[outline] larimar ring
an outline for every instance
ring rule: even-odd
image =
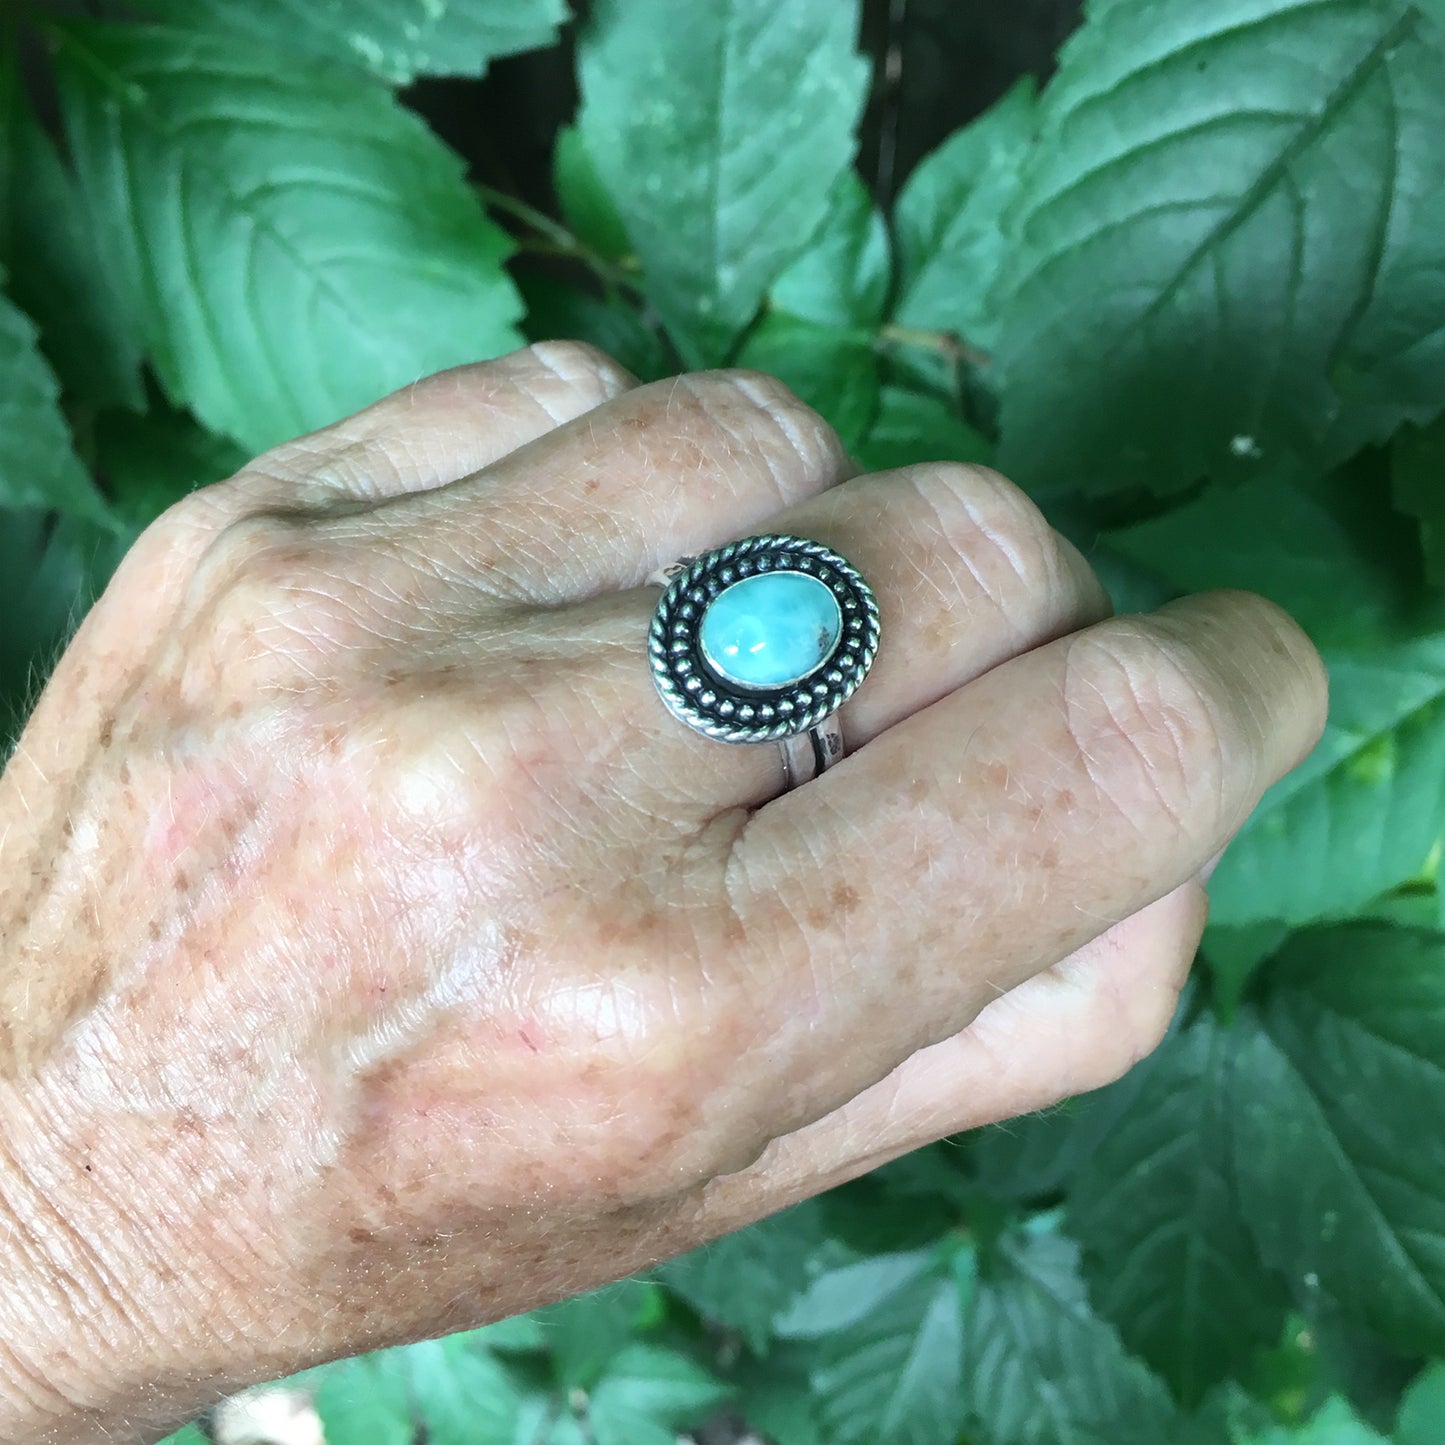
[[[777,743],[781,749],[787,788],[808,780],[838,761],[846,751],[838,710],[864,680],[876,656],[880,633],[877,601],[865,579],[844,557],[817,542],[785,533],[748,537],[658,570],[648,581],[664,587],[650,626],[648,649],[653,680],[664,704],[676,718],[711,738],[731,743]]]

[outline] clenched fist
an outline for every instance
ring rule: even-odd
[[[0,1436],[18,1442],[154,1439],[222,1392],[335,1356],[493,1320],[644,1267],[942,1136],[1106,1083],[1156,1044],[1171,1014],[1207,908],[1199,876],[1270,783],[1306,755],[1323,724],[1319,659],[1289,618],[1253,595],[1219,592],[1117,620],[1089,567],[1011,483],[985,470],[945,463],[859,476],[824,422],[765,376],[710,372],[642,387],[590,349],[550,344],[429,379],[185,499],[143,534],[57,668],[0,786]],[[761,530],[794,533],[839,550],[872,582],[883,620],[877,665],[842,713],[850,755],[788,793],[777,748],[720,744],[681,726],[658,701],[645,658],[656,567]]]

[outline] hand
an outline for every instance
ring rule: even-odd
[[[1169,1019],[1206,914],[1199,874],[1274,780],[1308,753],[1323,723],[1319,659],[1288,617],[1250,594],[1216,593],[1114,621],[1092,571],[1014,486],[989,471],[946,463],[857,477],[833,433],[779,385],[757,375],[717,372],[640,387],[594,351],[554,344],[432,378],[182,501],[143,535],[62,660],[0,785],[0,1436],[23,1441],[153,1438],[225,1390],[343,1354],[495,1319],[638,1269],[948,1134],[1105,1084],[1154,1047]],[[875,669],[843,714],[853,753],[829,773],[784,796],[777,749],[712,743],[671,719],[653,693],[644,647],[657,565],[761,529],[796,532],[838,548],[878,592],[884,637]]]

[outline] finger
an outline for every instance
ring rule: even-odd
[[[729,917],[748,941],[736,956],[760,1032],[739,1070],[801,1124],[819,1117],[883,1077],[917,1049],[961,1030],[991,1000],[1187,880],[1236,832],[1264,789],[1308,753],[1323,726],[1326,687],[1318,656],[1295,624],[1275,606],[1247,593],[1218,592],[1174,602],[1153,615],[1112,620],[1013,660],[889,730],[822,776],[736,824],[722,869]]]
[[[540,342],[491,361],[457,367],[421,379],[349,417],[262,454],[239,475],[249,502],[265,505],[319,505],[338,498],[372,500],[439,487],[491,465],[538,438],[590,412],[636,386],[636,379],[601,351],[583,342]]]
[[[841,715],[848,746],[852,748],[1013,656],[1101,619],[1111,612],[1107,594],[1082,556],[1052,528],[1020,488],[988,469],[950,464],[931,464],[857,477],[767,520],[766,529],[796,532],[835,548],[859,567],[878,597],[883,641],[872,671]],[[574,682],[596,700],[633,761],[625,782],[643,820],[685,806],[704,817],[736,805],[756,806],[779,794],[782,765],[775,745],[741,747],[709,739],[678,723],[660,704],[648,670],[638,664],[638,640],[644,637],[658,594],[650,588],[590,601],[578,609],[578,631],[609,642],[575,665]]]
[[[784,507],[833,485],[853,470],[832,427],[778,382],[757,372],[727,371],[687,375],[636,388],[446,488],[401,500],[366,520],[370,533],[382,521],[398,547],[439,561],[463,591],[479,582],[491,593],[550,604],[581,599],[600,592],[639,586],[654,569],[748,531]]]
[[[868,678],[847,705],[842,721],[851,748],[1008,659],[1111,615],[1109,596],[1084,558],[1048,521],[1020,488],[992,469],[952,463],[932,463],[858,477],[769,519],[767,529],[798,534],[831,546],[859,569],[878,597],[883,644]]]
[[[947,1136],[1045,1108],[1067,1097],[1106,1086],[1154,1050],[1165,1036],[1201,938],[1209,906],[1203,884],[1195,877],[1089,942],[1065,959],[988,1004],[964,1031],[918,1051],[880,1082],[813,1124],[771,1142],[751,1167],[721,1179],[708,1190],[708,1211],[757,1217],[869,1171],[905,1153]]]

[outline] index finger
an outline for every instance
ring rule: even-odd
[[[993,999],[1183,883],[1230,839],[1268,786],[1308,754],[1323,727],[1326,693],[1323,666],[1299,627],[1275,605],[1245,592],[1216,592],[1172,603],[1153,615],[1115,618],[1013,659],[879,735],[820,777],[757,811],[733,837],[724,875],[730,907],[745,931],[746,984],[757,1013],[758,1043],[738,1069],[794,1128],[821,1116],[883,1077],[915,1051],[960,1031]]]

